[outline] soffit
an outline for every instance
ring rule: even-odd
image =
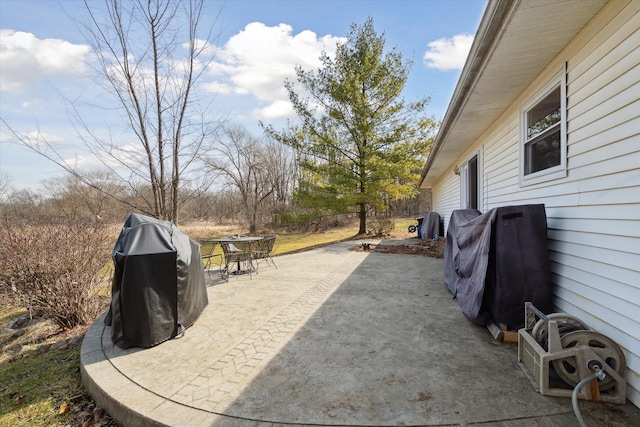
[[[481,22],[481,29],[476,36],[478,43],[474,45],[458,83],[436,140],[432,156],[423,169],[421,187],[427,187],[443,173],[452,168],[454,163],[525,89],[606,4],[606,0],[524,0],[514,3],[509,0],[498,0],[489,4],[483,20],[504,20],[498,26],[494,21],[493,26]],[[499,10],[502,5],[502,16],[494,17],[486,16],[492,7]]]

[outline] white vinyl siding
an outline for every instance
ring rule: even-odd
[[[438,191],[432,191],[432,211],[437,212],[444,221],[444,227],[445,235],[447,229],[452,210],[458,210],[460,206],[460,181],[459,176],[450,171],[447,176],[441,179],[438,184]]]
[[[593,328],[615,340],[624,351],[627,361],[627,396],[636,406],[640,406],[640,2],[610,2],[528,88],[476,142],[474,147],[484,146],[484,211],[494,207],[534,203],[545,203],[548,221],[549,255],[555,289],[554,302],[558,311],[570,313],[582,319]],[[567,68],[567,174],[565,178],[524,186],[519,185],[519,116],[522,105],[549,83],[554,74],[566,61]],[[448,175],[433,186],[433,210],[443,215],[447,226],[451,211],[460,204],[450,202],[460,191]]]
[[[612,338],[623,348],[627,361],[627,396],[635,405],[640,406],[640,279],[640,8],[637,2],[632,2],[622,10],[616,11],[602,29],[568,60],[567,97],[569,174],[567,188],[559,188],[568,199],[547,209],[550,226],[550,257],[557,290],[555,302],[559,309],[579,316],[597,330]]]

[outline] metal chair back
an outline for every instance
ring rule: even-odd
[[[271,236],[267,236],[258,242],[256,249],[252,251],[252,256],[255,261],[256,259],[256,267],[260,261],[264,261],[268,264],[272,264],[276,269],[277,267],[271,255],[276,241],[277,235],[273,235]]]
[[[238,248],[235,244],[228,242],[222,242],[221,245],[224,255],[225,261],[225,266],[223,270],[223,276],[228,282],[232,266],[237,263],[238,268],[237,268],[236,272],[248,272],[251,279],[252,272],[254,268],[252,261],[252,254],[250,250],[245,250]]]

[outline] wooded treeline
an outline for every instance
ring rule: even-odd
[[[298,178],[299,165],[293,151],[281,145],[248,135],[245,131],[235,129],[249,138],[250,150],[242,144],[236,147],[229,141],[218,148],[228,150],[228,156],[210,152],[206,170],[201,171],[212,182],[207,191],[202,192],[180,208],[181,223],[203,221],[218,225],[242,225],[249,231],[253,223],[254,231],[269,228],[288,228],[294,230],[311,230],[330,224],[336,218],[329,213],[318,210],[311,211],[297,206],[292,198]],[[108,172],[93,172],[90,186],[71,174],[44,181],[39,189],[17,189],[12,183],[12,178],[6,175],[0,176],[0,224],[17,220],[37,223],[52,217],[63,218],[70,220],[90,220],[110,224],[123,222],[129,212],[138,211],[131,207],[145,204],[143,195],[152,192],[148,187],[133,188],[114,182]],[[372,211],[371,216],[397,217],[417,215],[425,210],[424,196],[385,201],[387,208],[385,212]],[[118,198],[112,198],[110,194],[118,194]]]

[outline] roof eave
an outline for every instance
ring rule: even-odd
[[[505,0],[489,0],[475,36],[473,43],[440,127],[431,151],[421,173],[419,187],[429,187],[432,183],[426,178],[439,152],[462,109],[485,65],[491,51],[499,37],[498,37],[511,15],[517,8],[519,1]]]
[[[454,164],[509,107],[553,61],[560,63],[558,56],[599,12],[607,4],[607,0],[489,0],[466,62],[463,68],[430,154],[421,173],[420,187],[430,187],[450,170],[454,168]]]

